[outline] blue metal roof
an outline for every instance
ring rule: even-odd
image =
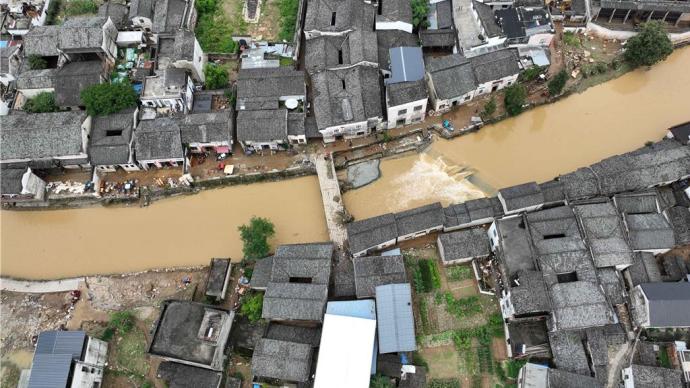
[[[411,82],[423,79],[425,71],[422,51],[421,47],[398,47],[389,49],[389,53],[391,66],[391,77],[386,79],[385,80],[385,84],[390,84],[404,82]]]
[[[66,387],[68,384],[72,361],[76,359],[80,359],[85,345],[86,334],[82,331],[47,331],[40,333],[34,354],[28,388],[49,388]]]
[[[391,284],[376,287],[376,299],[377,321],[379,352],[383,354],[387,353],[413,351],[416,350],[416,344],[414,322],[412,309],[411,288],[409,283],[402,284]]]

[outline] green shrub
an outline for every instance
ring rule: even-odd
[[[504,102],[506,110],[510,116],[515,116],[519,114],[523,111],[523,106],[525,103],[527,95],[527,92],[524,86],[518,83],[517,83],[505,89],[505,93]]]
[[[419,306],[420,316],[422,327],[422,332],[427,333],[429,332],[430,327],[428,315],[428,306],[427,301],[425,298],[421,298]]]
[[[257,292],[248,295],[242,298],[241,303],[239,314],[249,319],[250,322],[256,322],[261,319],[263,303],[263,293]]]
[[[55,94],[52,92],[41,92],[25,102],[23,110],[30,113],[43,113],[54,112],[58,110],[58,108],[55,103]]]
[[[280,28],[278,36],[279,40],[291,42],[293,40],[295,31],[299,2],[298,0],[279,0],[280,24]]]
[[[568,76],[565,70],[562,70],[554,76],[548,83],[548,88],[550,96],[555,96],[561,93],[567,81]]]
[[[46,69],[47,67],[47,61],[42,57],[38,55],[29,55],[27,59],[28,59],[29,68],[32,70],[37,70]]]
[[[601,74],[605,73],[608,71],[608,67],[606,63],[602,62],[598,62],[595,66],[596,71],[600,73]]]
[[[460,281],[472,278],[473,276],[473,270],[468,266],[460,265],[458,266],[454,266],[447,268],[446,272],[448,280],[455,281]]]
[[[489,317],[488,324],[488,329],[492,336],[496,337],[500,337],[504,335],[504,323],[502,315],[499,313],[494,313]]]
[[[215,12],[218,8],[218,4],[217,0],[196,0],[195,5],[197,10],[199,14],[203,15],[204,14],[211,14]]]
[[[533,80],[537,78],[542,72],[542,68],[537,66],[532,66],[532,67],[525,69],[519,76],[520,81],[528,82]]]
[[[236,53],[239,47],[238,43],[232,40],[232,35],[243,32],[241,28],[237,31],[233,28],[233,24],[228,20],[226,16],[221,13],[209,13],[207,14],[199,14],[195,33],[200,45],[206,52],[219,53]],[[240,22],[239,27],[243,26]]]
[[[429,27],[429,23],[427,19],[429,12],[429,4],[427,0],[411,0],[411,5],[413,17],[413,24],[416,29]]]
[[[667,58],[673,52],[673,46],[664,29],[663,24],[657,21],[650,21],[642,25],[642,30],[635,36],[627,40],[624,55],[625,59],[634,67],[641,66],[650,66]]]
[[[155,387],[153,383],[151,381],[147,380],[142,384],[141,388],[153,388]]]
[[[492,117],[495,112],[497,107],[495,97],[491,96],[488,102],[485,104],[483,109],[480,115],[484,118],[488,118]]]
[[[508,378],[512,379],[516,379],[518,376],[520,370],[527,362],[527,360],[509,360],[506,364],[506,373]]]
[[[98,12],[98,4],[93,0],[69,0],[64,3],[64,11],[65,15],[70,16],[82,15],[87,14],[94,14]]]
[[[422,356],[419,352],[414,352],[413,355],[413,364],[415,365],[422,366],[428,369],[429,367],[428,363],[427,362]]]
[[[134,327],[135,321],[135,317],[131,312],[127,311],[119,311],[111,314],[109,323],[109,327],[113,328],[115,330],[120,334],[125,334],[131,331]]]
[[[563,33],[563,41],[566,45],[574,47],[579,47],[580,45],[580,41],[577,35],[571,31],[567,31]]]
[[[441,288],[441,281],[439,271],[435,261],[430,259],[420,259],[418,263],[421,273],[424,291],[425,292],[429,292],[435,289]]]
[[[390,378],[386,376],[378,374],[374,374],[376,375],[371,376],[369,388],[391,388],[395,386],[391,383],[391,382]]]
[[[471,316],[475,315],[481,312],[481,304],[477,296],[471,296],[464,298],[457,299],[449,292],[445,293],[446,305],[446,310],[458,319],[462,319]]]
[[[205,80],[205,84],[207,89],[220,89],[228,87],[228,81],[229,79],[227,70],[225,67],[214,64],[206,64],[204,68]]]
[[[452,378],[450,379],[434,379],[430,380],[427,386],[429,388],[459,388],[461,387],[460,382],[458,379]]]
[[[253,216],[248,225],[243,225],[238,228],[243,245],[243,253],[245,259],[256,259],[266,257],[270,251],[270,246],[267,240],[275,235],[275,229],[273,224],[269,219]]]
[[[139,98],[129,81],[125,82],[107,83],[93,85],[86,87],[80,94],[82,102],[86,107],[88,114],[92,116],[104,116],[109,114],[118,112],[124,109],[136,106]]]

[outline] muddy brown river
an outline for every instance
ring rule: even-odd
[[[437,140],[425,153],[381,162],[382,179],[362,188],[344,194],[347,209],[358,219],[437,201],[446,204],[489,194],[499,188],[531,180],[543,181],[614,154],[625,152],[641,146],[647,141],[661,139],[671,125],[690,120],[690,48],[684,48],[650,70],[639,70],[556,103],[538,108],[452,141]],[[71,210],[22,212],[0,211],[0,275],[33,279],[49,279],[81,275],[129,272],[152,268],[206,264],[211,257],[241,258],[241,246],[237,228],[253,215],[269,217],[276,224],[276,237],[272,244],[328,240],[317,178],[307,177],[278,182],[248,185],[206,191],[196,195],[159,201],[146,208],[95,208]]]

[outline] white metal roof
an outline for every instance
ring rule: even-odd
[[[315,379],[314,388],[368,388],[370,380],[370,374],[376,326],[376,320],[345,316],[325,314]]]

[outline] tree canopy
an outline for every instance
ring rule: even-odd
[[[505,108],[509,115],[514,116],[519,114],[522,112],[525,102],[527,94],[526,90],[524,86],[518,83],[517,83],[505,89],[505,95],[504,100]]]
[[[33,54],[35,55],[29,55],[27,59],[28,59],[29,68],[32,70],[38,70],[45,69],[47,66],[47,62],[43,57]]]
[[[80,94],[81,101],[86,107],[88,114],[94,116],[102,116],[118,112],[124,109],[137,105],[138,96],[132,86],[129,82],[119,82],[115,83],[107,83],[92,85],[84,89]]]
[[[240,311],[240,315],[244,316],[249,319],[250,322],[255,322],[261,319],[263,303],[263,293],[257,292],[244,297],[241,302]]]
[[[639,34],[627,40],[624,56],[627,62],[634,66],[650,66],[658,62],[663,60],[671,54],[673,50],[673,46],[664,29],[662,24],[657,21],[651,21],[643,24],[642,29]]]
[[[52,92],[41,92],[32,98],[26,101],[23,107],[23,110],[30,113],[43,113],[54,112],[58,110],[58,108],[55,103],[55,94]]]
[[[495,112],[497,108],[496,100],[495,99],[493,95],[489,100],[484,106],[483,111],[482,109],[481,116],[484,118],[488,118],[492,117]]]
[[[565,70],[562,70],[553,77],[548,83],[548,88],[550,96],[555,96],[561,93],[567,81],[568,76]]]
[[[428,27],[428,23],[427,16],[429,12],[429,4],[427,0],[411,0],[411,5],[413,16],[413,24],[416,29],[421,28]]]
[[[243,225],[238,228],[243,245],[243,254],[245,259],[256,259],[266,257],[270,251],[270,246],[267,240],[275,235],[275,229],[273,224],[269,219],[258,217],[252,217],[249,224]]]
[[[205,82],[207,89],[220,89],[228,87],[228,74],[227,69],[221,66],[214,64],[207,64],[204,68]]]

